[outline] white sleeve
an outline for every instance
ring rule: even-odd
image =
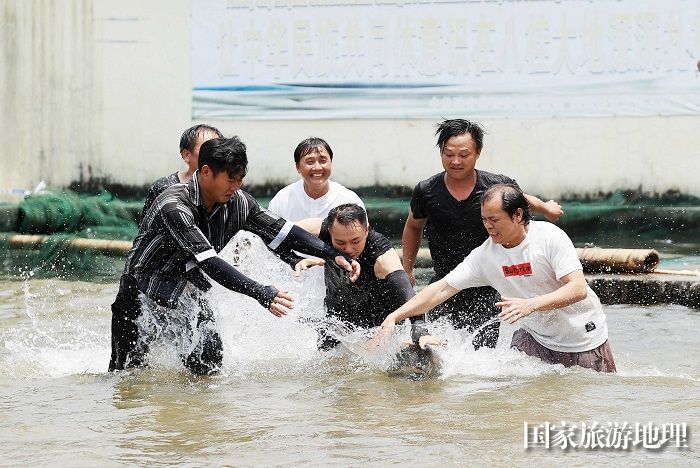
[[[353,191],[341,185],[339,185],[340,190],[339,191],[338,196],[335,207],[336,206],[349,203],[356,204],[360,206],[366,210],[365,206],[363,202],[357,194]]]
[[[483,275],[480,266],[484,262],[480,260],[483,256],[481,246],[471,252],[457,267],[444,277],[445,281],[452,287],[459,290],[472,287],[485,286],[489,284]]]
[[[356,200],[354,203],[358,204],[360,206],[366,211],[366,208],[363,202],[359,196],[354,192],[352,192],[353,195]]]
[[[582,266],[572,242],[565,232],[556,226],[551,226],[554,228],[550,234],[548,242],[548,257],[557,280],[577,270],[582,270]]]

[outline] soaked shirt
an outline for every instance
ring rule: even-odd
[[[198,172],[196,172],[188,183],[178,183],[167,188],[157,197],[144,216],[139,231],[127,260],[124,273],[135,278],[139,289],[158,304],[173,308],[188,281],[204,291],[211,286],[197,266],[197,263],[217,255],[238,231],[243,229],[257,234],[273,249],[282,242],[293,225],[262,208],[254,198],[242,190],[238,190],[227,203],[215,205],[211,212],[207,212],[203,204],[198,183]]]
[[[177,172],[157,179],[149,188],[144,204],[144,206],[141,217],[143,218],[150,207],[158,196],[167,188],[174,184],[181,183]]]
[[[364,250],[356,260],[361,265],[361,272],[359,278],[352,284],[348,278],[347,272],[332,262],[326,262],[324,268],[324,276],[326,288],[325,304],[329,315],[356,326],[367,328],[380,325],[387,315],[405,303],[407,299],[400,291],[395,291],[391,286],[388,280],[376,278],[374,267],[378,258],[393,247],[388,239],[370,228]],[[332,241],[326,221],[324,222],[319,235],[320,239],[330,245]]]
[[[476,185],[466,200],[461,201],[454,198],[446,187],[444,179],[445,171],[437,174],[417,184],[414,189],[410,205],[414,219],[426,219],[425,231],[437,279],[441,278],[456,267],[470,252],[482,244],[489,236],[481,221],[480,199],[485,190],[490,186],[501,183],[516,184],[515,180],[503,175],[476,170]]]

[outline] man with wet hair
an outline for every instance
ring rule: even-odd
[[[283,188],[273,197],[268,206],[269,210],[288,220],[295,221],[310,218],[322,218],[326,216],[331,208],[347,203],[354,203],[364,208],[364,204],[356,193],[336,182],[330,180],[332,169],[333,152],[329,144],[323,139],[316,137],[310,137],[299,143],[294,152],[294,160],[296,169],[302,179]]]
[[[379,326],[389,312],[396,309],[416,294],[407,275],[403,269],[398,255],[387,238],[369,227],[366,212],[361,206],[354,204],[344,204],[330,210],[327,217],[305,220],[300,224],[325,242],[359,263],[361,270],[358,280],[353,283],[347,280],[347,273],[336,265],[313,259],[307,259],[300,261],[296,268],[297,272],[304,270],[313,265],[324,265],[324,278],[326,290],[325,304],[328,316],[352,325],[367,328]],[[428,333],[423,317],[412,319],[412,341],[423,348],[437,343]],[[338,342],[322,329],[319,338],[319,348],[326,349],[336,346]]]
[[[153,183],[149,189],[147,195],[142,213],[142,217],[159,194],[168,187],[176,183],[181,183],[188,182],[198,167],[199,153],[201,146],[204,142],[214,138],[223,138],[223,136],[217,128],[204,124],[198,124],[185,130],[181,136],[180,141],[180,154],[183,160],[187,165],[187,169],[182,171],[177,171],[174,173],[160,178]]]
[[[246,147],[237,137],[212,139],[201,145],[198,169],[187,184],[175,184],[164,190],[147,210],[125,265],[124,275],[151,301],[162,307],[173,309],[178,306],[180,297],[188,283],[202,291],[208,290],[211,286],[203,273],[226,288],[250,296],[276,316],[284,316],[292,305],[292,297],[272,286],[264,286],[245,276],[217,255],[241,228],[259,234],[272,250],[280,247],[296,250],[335,262],[347,270],[352,282],[359,276],[359,264],[297,226],[261,208],[254,198],[240,189],[248,164]],[[137,321],[141,313],[140,296],[120,290],[112,307],[112,355],[109,371],[144,365],[149,333],[139,328]],[[187,368],[196,375],[217,372],[222,362],[222,342],[214,326],[214,317],[200,296],[200,310],[195,322],[196,331],[190,328],[180,331],[193,337],[195,347],[188,356],[181,356]]]
[[[561,364],[567,367],[576,365],[602,372],[615,372],[616,368],[609,343],[606,319],[599,299],[587,284],[573,243],[561,229],[551,223],[530,220],[530,205],[522,191],[515,184],[497,184],[488,188],[480,198],[482,224],[490,237],[473,251],[454,269],[442,279],[431,284],[385,319],[378,340],[380,341],[391,333],[395,323],[408,317],[419,315],[455,296],[462,289],[490,285],[501,295],[496,305],[501,310],[498,316],[509,323],[519,322],[522,326],[513,335],[511,347],[552,364]]]
[[[428,244],[433,263],[434,273],[430,283],[440,280],[486,239],[488,235],[481,221],[479,199],[487,188],[498,183],[516,183],[510,177],[475,169],[483,146],[484,129],[478,124],[462,118],[442,121],[437,128],[436,135],[444,171],[418,183],[414,189],[402,237],[403,249],[403,267],[415,285],[413,269],[424,230],[428,240]],[[497,315],[499,309],[495,306],[498,296],[494,288],[484,287],[465,289],[431,313],[448,316],[455,328],[477,329]],[[563,212],[559,204],[551,200],[545,203],[537,197],[525,195],[532,210],[542,214],[551,221],[558,219]],[[482,346],[495,347],[498,337],[500,323],[496,322],[482,328],[474,338],[473,344],[476,350]]]

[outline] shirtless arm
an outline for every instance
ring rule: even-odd
[[[403,268],[407,273],[412,284],[415,285],[416,283],[413,271],[416,258],[419,249],[423,234],[423,229],[427,219],[415,219],[411,210],[409,208],[409,214],[405,224],[402,236],[402,240]]]
[[[551,200],[544,202],[539,198],[531,195],[525,194],[525,197],[531,210],[534,212],[541,214],[549,221],[553,222],[559,219],[563,214],[563,210],[560,204],[553,200]]]
[[[324,218],[306,218],[308,219],[299,220],[294,223],[311,234],[318,237],[320,232],[320,231]]]
[[[375,276],[380,279],[386,279],[396,295],[404,304],[415,296],[415,292],[411,286],[407,275],[403,269],[398,254],[393,248],[386,252],[377,258],[374,268]],[[446,342],[438,338],[431,336],[425,320],[425,315],[419,315],[410,317],[411,325],[411,337],[413,344],[421,346],[424,350],[427,345],[444,346]]]

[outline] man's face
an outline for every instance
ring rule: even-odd
[[[357,259],[363,251],[366,244],[368,233],[368,228],[360,223],[356,222],[346,225],[342,225],[336,221],[328,228],[331,235],[333,246],[337,249],[353,259]]]
[[[181,154],[183,158],[183,160],[187,163],[189,168],[192,172],[198,168],[198,162],[200,149],[203,143],[207,141],[212,139],[217,138],[217,135],[209,131],[197,133],[197,138],[194,147],[192,151],[186,150],[188,149],[183,150]]]
[[[209,166],[205,165],[201,169],[199,179],[201,188],[206,199],[217,203],[227,203],[233,195],[242,185],[245,174],[242,172],[237,173],[234,177],[230,176],[227,171],[223,170],[215,175]]]
[[[332,171],[332,164],[330,156],[325,148],[319,147],[308,154],[302,157],[296,167],[298,172],[301,176],[307,186],[315,187],[319,187],[325,184],[328,180]]]
[[[507,212],[503,210],[500,194],[495,194],[481,206],[481,213],[482,221],[487,231],[494,243],[500,244],[506,247],[511,247],[517,245],[523,240],[526,233],[525,226],[521,223],[523,214],[521,209],[517,210],[513,217],[510,217]]]
[[[476,161],[479,156],[475,143],[469,133],[452,137],[447,140],[441,152],[441,158],[443,167],[451,179],[464,179],[471,175],[475,168]]]

